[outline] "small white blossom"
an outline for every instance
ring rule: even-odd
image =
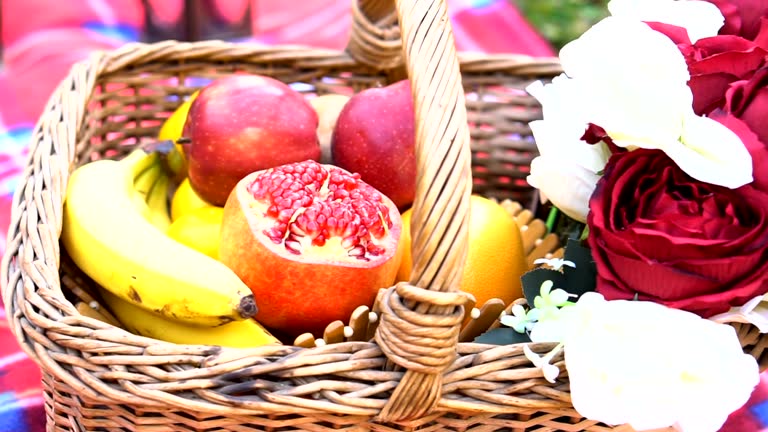
[[[563,344],[559,344],[551,351],[543,357],[540,356],[531,350],[527,344],[523,346],[524,354],[536,367],[542,369],[542,373],[546,380],[551,383],[555,383],[556,380],[560,373],[560,369],[556,365],[550,364],[553,357],[562,350]]]
[[[577,268],[574,262],[560,258],[540,258],[535,260],[534,260],[533,264],[537,265],[541,264],[545,264],[552,268],[553,270],[558,271],[566,266],[573,268]]]
[[[540,294],[534,298],[534,311],[539,311],[536,316],[537,320],[545,320],[558,314],[559,308],[572,305],[574,304],[568,299],[577,296],[569,293],[562,289],[558,289],[552,290],[554,283],[550,280],[543,282],[540,289]]]
[[[516,304],[511,309],[511,315],[507,314],[500,317],[500,323],[510,327],[519,333],[525,333],[531,330],[535,322],[533,315],[526,311],[522,305]]]

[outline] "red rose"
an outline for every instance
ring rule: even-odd
[[[719,8],[725,19],[725,23],[718,33],[722,35],[737,35],[749,40],[755,41],[764,39],[766,35],[768,19],[768,1],[764,0],[707,0]]]
[[[768,52],[752,41],[733,35],[718,36],[700,39],[695,44],[691,44],[686,29],[677,26],[655,22],[647,22],[651,28],[666,35],[678,46],[686,61],[690,75],[689,85],[694,97],[693,103],[694,111],[699,115],[705,115],[719,108],[723,108],[726,102],[726,93],[733,82],[751,79],[756,71],[768,65]]]
[[[768,292],[768,195],[749,185],[736,189],[730,189],[697,181],[687,175],[661,151],[641,149],[617,154],[611,157],[590,201],[590,211],[587,222],[590,230],[589,241],[598,270],[597,290],[608,299],[634,299],[653,301],[708,317],[743,304],[751,298]]]
[[[699,115],[705,115],[715,109],[724,107],[726,100],[726,92],[734,82],[745,80],[752,78],[755,72],[767,64],[768,52],[751,42],[736,36],[718,36],[699,40],[688,49],[683,48],[690,75],[689,85],[694,97],[693,103],[694,111]]]
[[[744,121],[763,143],[768,143],[768,102],[768,67],[763,67],[755,72],[749,79],[741,80],[731,84],[725,95],[725,111]]]

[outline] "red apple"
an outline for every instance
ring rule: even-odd
[[[253,292],[259,306],[256,319],[267,327],[293,336],[309,331],[320,338],[326,325],[336,320],[347,321],[354,310],[361,305],[372,306],[379,289],[390,286],[394,283],[402,252],[400,246],[402,221],[395,204],[357,176],[337,167],[308,160],[253,173],[242,179],[232,192],[225,205],[220,237],[219,260],[233,270]]]
[[[331,150],[333,164],[352,172],[360,173],[362,180],[388,196],[402,211],[411,205],[415,195],[416,174],[413,101],[409,81],[404,80],[385,87],[366,89],[356,94],[347,102],[339,115],[332,137]]]
[[[320,148],[317,136],[318,118],[314,110],[301,94],[279,81],[265,76],[238,74],[218,80],[203,88],[192,104],[184,128],[184,137],[190,141],[183,146],[188,163],[188,175],[193,188],[204,200],[221,207],[238,181],[248,174],[259,170],[308,159],[318,160],[320,156]]]

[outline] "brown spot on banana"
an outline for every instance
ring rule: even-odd
[[[134,287],[130,286],[128,292],[128,296],[130,299],[136,303],[142,303],[142,300],[140,296]]]

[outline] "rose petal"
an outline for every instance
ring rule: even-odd
[[[734,114],[744,121],[763,143],[768,143],[768,122],[764,121],[768,113],[768,67],[764,67],[756,72],[749,80],[740,81],[732,84],[730,89],[726,93],[726,110]]]
[[[693,178],[702,181],[731,188],[736,188],[752,182],[752,161],[749,153],[737,135],[732,131],[721,124],[711,119],[693,115],[685,118],[682,143],[671,143],[662,150],[684,171]]]
[[[753,171],[754,181],[752,185],[759,190],[768,192],[768,145],[759,140],[757,136],[749,127],[745,122],[731,114],[719,110],[712,113],[711,118],[719,122],[730,129],[739,136],[752,157]]]
[[[589,198],[593,192],[599,176],[570,161],[552,157],[538,156],[531,163],[531,170],[527,180],[531,186],[540,190],[559,209],[575,220],[585,222],[589,207]]]
[[[694,112],[698,115],[705,115],[718,108],[722,108],[725,104],[725,93],[731,83],[738,78],[725,73],[709,73],[711,74],[698,75],[692,76],[689,85],[694,96],[693,101]]]
[[[742,26],[742,20],[737,6],[729,0],[707,0],[711,3],[718,7],[725,19],[725,24],[720,30],[720,35],[732,35],[739,34]]]
[[[691,41],[695,43],[698,39],[716,35],[725,22],[723,15],[715,5],[702,1],[636,0],[610,0],[607,7],[613,16],[630,18],[642,21],[660,22],[679,26],[686,29]]]
[[[575,40],[565,45],[560,52],[560,60],[564,71],[569,77],[594,80],[605,85],[618,80],[625,83],[635,81],[640,88],[651,87],[641,83],[647,83],[664,87],[668,85],[676,86],[687,82],[689,75],[685,60],[676,45],[666,36],[653,30],[641,21],[616,17],[607,17],[597,23]]]
[[[762,17],[760,21],[760,27],[757,35],[754,39],[754,42],[759,46],[765,50],[768,50],[768,18]]]
[[[602,171],[609,157],[610,153],[605,145],[594,145],[578,140],[586,128],[586,124],[570,123],[566,121],[548,120],[538,120],[530,122],[529,126],[535,139],[540,155],[546,157],[554,157],[567,160],[571,163],[578,165],[595,174]]]
[[[692,45],[686,28],[677,25],[655,21],[649,21],[645,20],[646,24],[653,29],[669,37],[673,42],[679,46],[688,46]]]
[[[761,333],[768,333],[768,302],[765,298],[764,294],[751,299],[742,306],[735,306],[726,312],[710,317],[710,320],[721,323],[743,323],[755,325]]]

